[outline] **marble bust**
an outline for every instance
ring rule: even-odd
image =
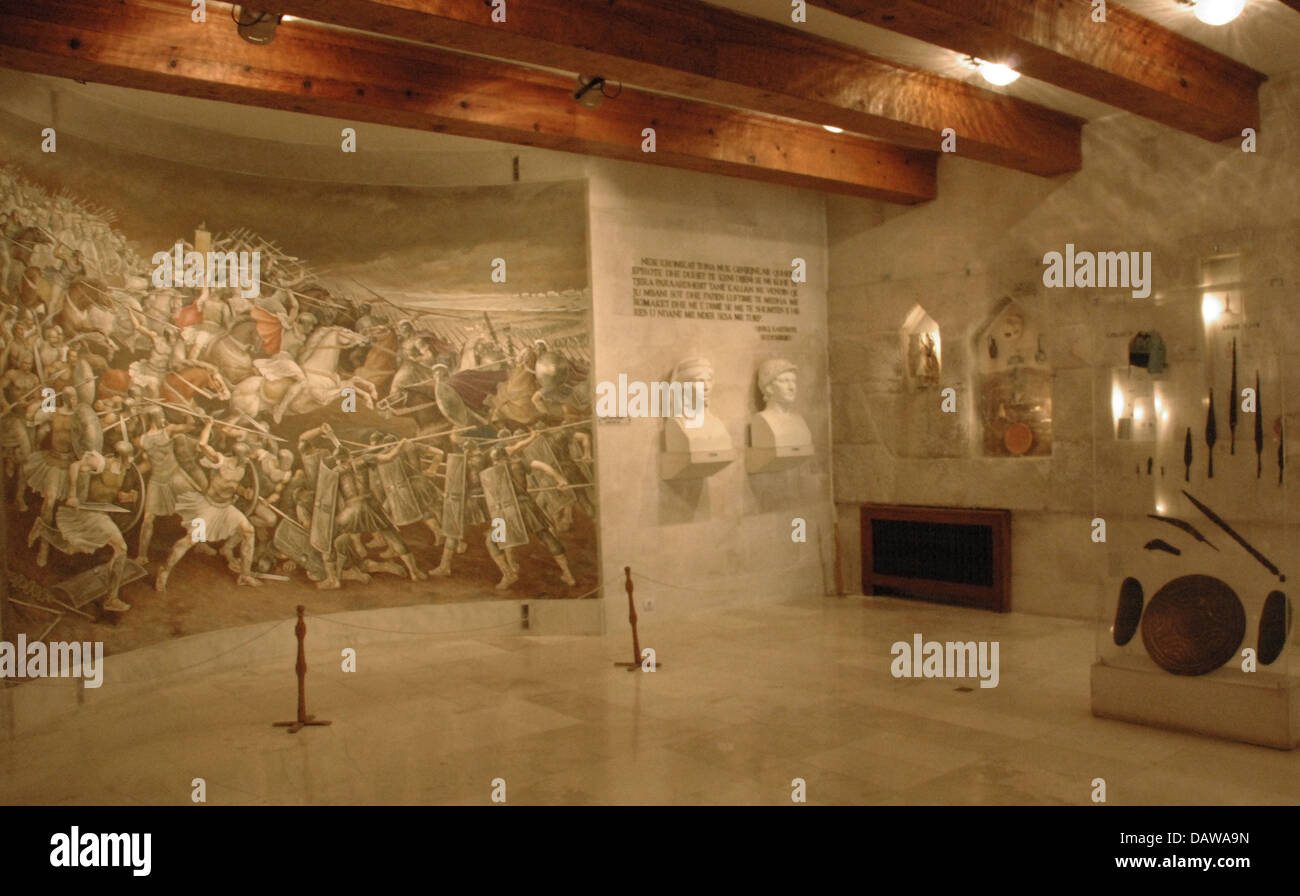
[[[712,475],[735,460],[736,452],[726,425],[711,412],[710,405],[714,379],[714,367],[707,358],[693,357],[677,362],[670,376],[671,383],[698,384],[694,392],[698,403],[696,407],[677,407],[664,423],[664,449],[660,459],[661,477],[665,479],[702,478]]]
[[[764,402],[764,408],[750,418],[747,463],[750,472],[772,472],[786,469],[804,461],[814,453],[811,434],[804,419],[795,409],[798,370],[797,365],[785,359],[770,359],[760,363],[757,375],[757,383]]]

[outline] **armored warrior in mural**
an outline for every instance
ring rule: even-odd
[[[199,458],[199,464],[213,472],[204,492],[187,492],[177,496],[176,507],[187,531],[174,545],[168,559],[159,572],[155,584],[157,592],[165,592],[169,576],[176,565],[197,542],[223,543],[222,552],[232,570],[237,572],[237,584],[260,587],[262,583],[252,575],[251,566],[255,548],[255,529],[245,514],[234,505],[235,499],[245,490],[242,484],[247,474],[249,449],[245,442],[236,442],[232,456],[223,455],[209,446],[214,421],[209,419],[197,444],[203,456]],[[236,536],[239,540],[240,559],[237,565],[234,553]]]
[[[435,544],[441,544],[445,537],[440,524],[443,502],[443,497],[434,484],[435,477],[426,474],[426,465],[422,462],[420,446],[407,440],[398,440],[396,436],[376,431],[370,438],[371,447],[391,446],[375,455],[375,491],[390,521],[397,527],[421,523],[435,536]],[[436,468],[444,453],[438,448],[426,447],[425,451],[432,452],[435,456],[432,466]]]
[[[328,460],[322,459],[320,469],[333,471],[340,506],[334,519],[332,544],[334,557],[326,557],[326,566],[329,577],[318,586],[329,589],[341,587],[339,563],[363,567],[369,558],[362,537],[371,534],[379,534],[401,561],[412,581],[427,580],[428,574],[419,569],[412,553],[395,526],[385,517],[371,490],[371,475],[375,462],[373,454],[352,457],[341,445]],[[322,513],[321,488],[318,484],[316,513]]]
[[[293,452],[288,449],[281,449],[276,453],[263,448],[257,448],[250,453],[259,481],[259,500],[250,515],[251,520],[259,531],[259,544],[268,540],[264,535],[274,529],[283,517],[278,513],[280,500],[293,478],[295,458]]]
[[[175,438],[178,434],[190,431],[192,427],[189,423],[167,424],[162,409],[156,406],[142,412],[148,429],[139,438],[138,443],[145,456],[141,471],[148,474],[144,512],[137,552],[137,562],[147,563],[155,522],[158,517],[167,517],[177,514],[177,497],[183,494],[199,491],[199,485],[181,468],[175,453]]]
[[[32,452],[23,467],[28,486],[41,495],[43,504],[40,513],[28,537],[29,546],[35,542],[40,532],[40,525],[53,526],[56,504],[67,497],[69,483],[68,470],[72,463],[84,452],[93,448],[96,432],[86,432],[86,417],[78,412],[78,397],[75,389],[65,388],[53,412],[43,409],[41,403],[34,404],[31,411],[33,424],[42,428],[48,427],[50,447]],[[48,556],[48,543],[43,541],[38,551],[37,565],[44,565]],[[102,446],[102,431],[97,439]]]
[[[446,537],[439,565],[430,574],[450,577],[452,556],[466,552],[469,529],[487,522],[491,519],[479,476],[491,461],[475,442],[467,442],[462,452],[447,454],[445,458],[446,469],[442,527]],[[506,562],[513,566],[512,552],[506,551]],[[437,473],[435,468],[426,469],[426,474]]]
[[[589,434],[581,430],[560,431],[554,435],[557,457],[559,464],[558,469],[569,482],[577,487],[570,492],[575,497],[575,505],[594,522],[597,516],[594,495],[593,457],[591,453],[591,440]]]
[[[219,293],[211,293],[205,285],[194,305],[201,318],[191,331],[192,338],[187,355],[187,360],[196,361],[213,341],[228,332],[234,317],[226,301]]]
[[[3,458],[3,477],[5,484],[22,468],[32,450],[32,438],[28,423],[29,412],[40,405],[40,381],[33,371],[34,358],[30,351],[21,348],[9,354],[12,366],[0,378],[0,411],[4,412],[0,420],[0,454]],[[19,511],[26,511],[25,484],[20,478],[15,486],[15,499]]]
[[[142,394],[155,398],[160,398],[163,382],[169,372],[193,366],[200,366],[215,372],[215,368],[205,362],[191,361],[187,358],[186,346],[172,325],[164,325],[162,329],[156,331],[145,326],[133,317],[135,332],[148,340],[151,346],[147,357],[131,362],[129,369],[132,385],[140,387]]]
[[[580,388],[569,384],[570,362],[560,353],[548,349],[538,356],[535,372],[539,387],[532,397],[532,403],[543,419],[552,424],[561,424],[588,418],[591,413],[591,399],[586,390],[585,380]]]
[[[61,389],[71,383],[71,371],[68,361],[68,349],[63,331],[58,325],[49,325],[43,331],[43,338],[37,341],[36,353],[38,373],[42,373],[44,383],[55,389]]]
[[[486,541],[488,551],[502,573],[502,578],[495,588],[505,590],[519,580],[518,568],[506,560],[504,549],[525,545],[535,534],[548,549],[562,573],[561,579],[568,585],[575,584],[563,546],[552,530],[551,525],[528,490],[529,472],[538,471],[550,476],[559,488],[569,484],[557,470],[542,462],[520,457],[526,443],[522,442],[513,446],[492,448],[489,457],[491,465],[480,472],[479,476],[488,510],[494,523],[489,529]],[[499,530],[496,519],[504,522],[505,538],[500,546],[493,538],[494,530]]]
[[[131,463],[132,451],[130,443],[123,441],[116,444],[114,457],[108,461],[98,451],[88,451],[68,467],[69,486],[67,499],[57,511],[56,530],[43,532],[42,547],[52,542],[65,553],[94,553],[106,545],[112,549],[108,594],[102,606],[105,611],[126,612],[131,606],[119,600],[118,593],[127,557],[127,546],[121,531],[110,516],[110,512],[125,512],[116,502],[132,502],[138,497],[136,493],[124,490],[126,475]]]
[[[292,319],[292,324],[280,333],[280,351],[269,359],[257,359],[253,363],[258,372],[269,382],[286,379],[290,381],[282,396],[272,411],[272,419],[277,423],[281,422],[285,413],[307,386],[307,375],[297,361],[296,355],[317,327],[317,317],[309,312],[302,312]]]
[[[45,277],[50,286],[50,297],[47,303],[47,319],[52,319],[62,310],[64,297],[68,289],[75,280],[85,276],[86,271],[80,250],[66,251],[66,247],[61,246],[56,254],[56,264],[44,270]]]

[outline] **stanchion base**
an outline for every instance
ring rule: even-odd
[[[304,718],[294,721],[279,722],[273,723],[273,727],[287,727],[290,734],[296,733],[306,726],[328,726],[333,723],[328,720],[315,720],[315,716],[309,715]]]
[[[621,667],[625,668],[629,671],[635,671],[642,668],[642,663],[616,662],[613,665],[617,667]],[[664,668],[663,664],[656,661],[654,666],[655,672],[663,668]]]

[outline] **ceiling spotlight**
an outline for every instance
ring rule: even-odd
[[[843,128],[838,127],[830,125],[825,124],[821,126],[827,131],[834,134],[838,134],[843,133]]]
[[[986,81],[997,86],[1005,86],[1015,81],[1020,77],[1019,73],[1007,65],[999,63],[993,63],[979,59],[973,59],[974,66]]]
[[[589,77],[579,74],[577,78],[577,89],[573,95],[575,101],[587,108],[595,108],[599,106],[604,98],[615,98],[621,93],[621,85],[618,86],[617,92],[611,95],[605,92],[608,82],[602,77]]]
[[[259,45],[269,44],[274,38],[276,30],[282,19],[283,15],[262,11],[252,10],[240,5],[235,5],[232,9],[232,16],[236,24],[239,35],[248,42]]]
[[[1240,15],[1244,8],[1246,0],[1191,0],[1194,14],[1200,21],[1213,26],[1221,26],[1235,19]]]

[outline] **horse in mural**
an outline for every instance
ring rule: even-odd
[[[163,401],[178,405],[182,405],[197,411],[202,411],[197,402],[196,396],[225,403],[231,399],[231,392],[223,377],[210,367],[204,366],[194,366],[167,374],[160,389],[160,396]],[[179,421],[189,420],[186,416],[177,412]]]
[[[262,350],[256,322],[250,318],[243,318],[235,323],[228,331],[215,337],[202,352],[200,358],[216,367],[225,379],[233,383],[240,383],[257,373],[253,361],[265,354]]]
[[[375,386],[367,380],[355,376],[343,377],[338,372],[341,355],[346,350],[364,343],[367,338],[344,327],[326,326],[314,331],[297,358],[297,364],[305,376],[304,386],[287,408],[286,414],[297,415],[310,413],[328,405],[340,403],[344,389],[351,388],[367,407],[373,407],[378,398]],[[237,383],[230,399],[231,412],[256,419],[271,412],[297,382],[292,376],[253,375]]]
[[[399,339],[393,327],[386,326],[372,328],[369,348],[365,352],[364,359],[354,372],[355,376],[370,382],[380,394],[387,394],[399,365]]]

